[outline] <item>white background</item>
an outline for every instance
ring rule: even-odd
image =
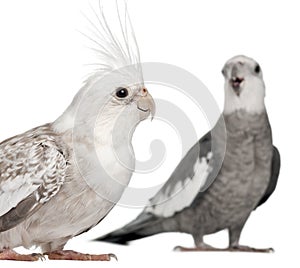
[[[244,54],[255,58],[262,67],[267,88],[266,104],[273,130],[274,142],[281,152],[282,166],[278,187],[270,200],[262,207],[253,213],[244,229],[241,240],[243,244],[259,247],[275,247],[275,254],[210,253],[173,253],[172,248],[177,245],[193,246],[191,236],[183,234],[163,234],[135,242],[129,247],[90,242],[89,240],[121,226],[131,220],[139,213],[140,209],[128,208],[117,206],[101,224],[88,233],[72,240],[66,248],[93,253],[102,253],[113,252],[119,257],[119,262],[103,263],[89,263],[88,266],[143,267],[165,266],[170,267],[219,267],[242,267],[265,266],[280,267],[286,264],[290,267],[296,267],[299,263],[298,255],[300,233],[299,228],[299,148],[299,99],[300,95],[299,80],[300,41],[298,37],[300,21],[299,10],[297,1],[260,1],[214,0],[210,1],[156,0],[129,0],[129,9],[141,52],[142,61],[156,61],[177,65],[196,75],[209,89],[222,110],[223,100],[223,79],[220,70],[227,59],[237,54]],[[88,63],[84,57],[84,39],[76,30],[85,30],[86,21],[82,20],[81,11],[88,13],[88,1],[80,0],[49,1],[27,0],[0,1],[0,140],[7,138],[41,124],[55,120],[65,109],[80,86],[86,73],[83,64]],[[134,145],[139,159],[147,159],[149,155],[149,144],[154,137],[166,142],[167,158],[161,167],[152,174],[135,174],[132,183],[141,186],[143,181],[148,184],[151,179],[162,182],[166,180],[182,156],[180,140],[172,128],[165,126],[159,121],[155,120],[151,123],[147,121],[140,125],[135,136]],[[201,115],[189,110],[189,104],[183,99],[179,105],[196,123],[198,119],[204,123],[195,125],[199,138],[209,127]],[[207,242],[217,246],[227,246],[227,237],[225,231],[207,238]],[[165,95],[172,101],[173,92],[151,85],[149,89],[154,97]],[[28,264],[3,262],[0,267],[28,266]],[[83,264],[66,262],[66,265],[78,267]],[[142,138],[144,133],[149,133],[146,140]],[[48,261],[42,265],[55,265]],[[42,264],[36,262],[32,267]]]

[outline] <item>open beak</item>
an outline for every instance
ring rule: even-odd
[[[242,78],[234,76],[234,77],[231,78],[230,81],[231,86],[237,96],[239,96],[241,92],[241,85],[244,81],[244,78]]]
[[[143,87],[142,92],[137,101],[137,107],[141,112],[145,113],[145,116],[142,116],[144,120],[146,118],[151,114],[151,120],[153,120],[155,114],[156,106],[155,108],[155,103],[152,97],[146,88],[144,88]]]
[[[238,97],[240,96],[244,79],[239,73],[240,63],[238,63],[233,66],[231,70],[231,77],[229,81],[230,84],[233,90]]]

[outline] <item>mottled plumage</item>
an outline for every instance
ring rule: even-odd
[[[266,111],[264,107],[264,85],[260,69],[255,61],[241,55],[228,61],[223,70],[225,78],[225,106],[223,115],[211,132],[206,135],[187,153],[164,186],[150,201],[149,206],[132,222],[120,229],[98,239],[98,240],[122,243],[163,232],[183,232],[192,234],[197,250],[205,250],[214,249],[204,243],[203,236],[225,229],[229,229],[229,250],[256,250],[251,248],[240,246],[239,240],[242,229],[252,211],[267,200],[275,189],[279,173],[280,163],[280,157],[278,151],[272,144],[272,136],[271,129]],[[192,181],[203,180],[197,189],[192,191],[185,187],[178,188],[180,182],[185,182],[190,177]],[[193,167],[201,159],[207,159],[207,168],[197,175]],[[226,126],[226,137],[222,131],[224,121]],[[212,183],[209,178],[215,171],[214,179]],[[177,193],[166,190],[171,188],[177,189]],[[166,200],[160,204],[159,200]],[[180,199],[176,196],[185,197]]]
[[[50,125],[45,125],[5,141],[0,144],[0,168],[1,172],[0,177],[0,216],[0,232],[6,231],[16,226],[27,217],[33,214],[44,204],[57,194],[66,179],[68,152],[56,133],[52,131]]]

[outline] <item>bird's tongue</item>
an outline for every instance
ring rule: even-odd
[[[234,88],[236,88],[240,86],[240,85],[243,81],[243,79],[242,78],[234,77],[231,79],[231,83]]]
[[[233,81],[233,86],[236,87],[238,87],[240,85],[240,81],[235,81],[234,83]]]

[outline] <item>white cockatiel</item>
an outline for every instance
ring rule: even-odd
[[[122,21],[117,3],[115,10],[122,38],[117,39],[109,27],[101,6],[97,14],[97,24],[91,24],[97,37],[94,41],[97,45],[96,51],[101,60],[99,69],[88,79],[65,112],[55,121],[33,129],[25,133],[6,140],[0,143],[0,260],[37,260],[44,255],[21,255],[12,250],[16,247],[23,246],[27,248],[34,246],[41,247],[43,253],[48,255],[49,259],[82,260],[109,260],[113,255],[109,254],[95,255],[83,254],[72,251],[64,251],[63,249],[68,240],[95,226],[107,215],[121,196],[132,175],[135,161],[131,146],[131,138],[137,124],[155,111],[154,101],[144,85],[137,43],[126,10]]]

